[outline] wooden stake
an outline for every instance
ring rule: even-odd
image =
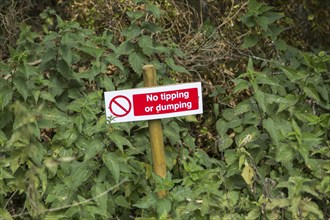
[[[154,172],[159,176],[163,178],[167,177],[166,176],[166,167],[165,152],[163,140],[163,133],[161,124],[161,120],[157,119],[159,120],[149,120],[148,123],[149,130],[150,136],[151,147]],[[152,65],[146,65],[143,67],[144,73],[144,83],[145,87],[150,87],[157,86],[157,77],[155,67]],[[159,198],[161,198],[165,197],[167,193],[165,190],[160,190],[162,191],[157,192]]]

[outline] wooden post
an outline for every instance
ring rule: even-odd
[[[149,120],[148,123],[150,138],[152,155],[153,165],[154,172],[159,176],[163,178],[167,177],[166,176],[166,166],[165,153],[162,128],[160,119],[156,119],[158,120]],[[157,77],[155,67],[152,65],[146,65],[143,67],[144,73],[144,83],[145,87],[150,87],[157,86]],[[162,198],[166,196],[167,192],[164,190],[157,192],[159,198]]]

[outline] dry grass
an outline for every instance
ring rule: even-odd
[[[0,39],[2,43],[0,45],[0,59],[8,56],[8,46],[13,47],[19,35],[19,29],[21,22],[26,21],[27,17],[27,12],[31,9],[32,5],[30,0],[21,1],[9,0],[4,0],[0,5]]]

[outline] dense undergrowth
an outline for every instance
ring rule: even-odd
[[[254,0],[224,4],[222,17],[213,20],[202,11],[177,1],[160,1],[156,3],[138,0],[90,3],[71,2],[71,20],[62,19],[53,9],[46,9],[40,16],[42,23],[38,31],[33,27],[21,23],[19,38],[7,57],[0,64],[0,219],[233,219],[328,219],[330,215],[329,201],[330,197],[330,54],[326,44],[302,46],[300,41],[294,46],[286,31],[291,20],[271,6]],[[164,180],[152,173],[152,162],[146,122],[111,124],[107,125],[103,106],[103,91],[142,87],[142,65],[151,63],[156,66],[160,84],[202,80],[203,85],[204,115],[162,120],[165,139],[168,173]],[[164,189],[169,191],[166,198],[158,199],[155,192]],[[216,10],[217,3],[210,1],[207,10]],[[104,10],[112,12],[113,20],[108,20]],[[186,13],[181,18],[178,13]]]

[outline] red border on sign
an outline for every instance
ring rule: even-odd
[[[130,110],[131,112],[132,105],[130,101],[127,97],[122,95],[118,95],[118,96],[113,97],[109,104],[109,109],[112,114],[117,117],[123,117],[129,114]],[[122,98],[126,100],[128,103],[129,104],[128,109],[127,109],[119,103],[116,99],[119,99],[117,98]],[[120,108],[125,112],[122,114],[115,113],[112,108],[113,104],[117,105]]]

